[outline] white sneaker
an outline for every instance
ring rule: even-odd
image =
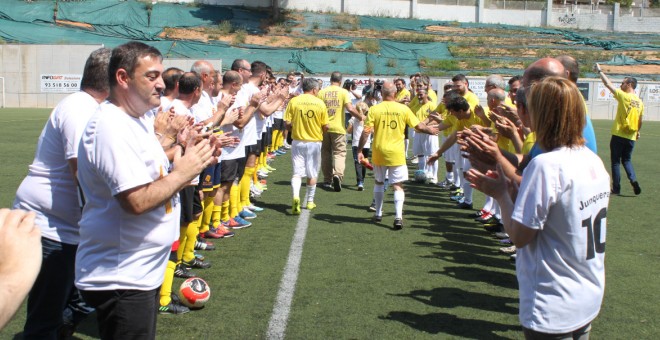
[[[286,149],[291,149],[291,145],[289,144],[285,141],[283,144],[283,147]]]
[[[415,159],[414,157],[411,161],[412,164],[418,164],[419,160],[416,156]]]
[[[516,247],[517,246],[513,245],[509,247],[504,247],[499,249],[500,252],[506,254],[515,254],[516,252]]]

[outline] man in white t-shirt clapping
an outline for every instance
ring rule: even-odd
[[[178,193],[206,167],[217,161],[216,149],[205,139],[195,144],[191,137],[186,146],[175,138],[170,147],[180,149],[174,156],[172,168],[154,129],[144,117],[146,112],[160,105],[160,93],[164,86],[161,75],[163,71],[162,56],[158,50],[140,42],[130,42],[117,47],[112,51],[109,66],[110,95],[91,118],[82,136],[78,153],[78,176],[86,201],[80,222],[80,242],[76,256],[75,283],[87,303],[96,308],[100,337],[106,339],[119,339],[130,338],[155,339],[159,288],[162,283],[171,245],[179,235]]]

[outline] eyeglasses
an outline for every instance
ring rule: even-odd
[[[240,67],[240,69],[247,70],[245,71],[252,72],[251,69],[251,68]]]

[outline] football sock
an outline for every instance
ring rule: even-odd
[[[214,197],[203,197],[203,207],[202,218],[199,227],[201,233],[208,231],[211,221],[213,211],[214,203],[213,205]]]
[[[231,218],[232,218],[238,215],[239,208],[240,202],[239,196],[240,192],[240,185],[235,183],[231,185],[230,192],[230,200],[229,198],[230,206],[230,211],[229,213]]]
[[[302,179],[299,177],[292,177],[291,181],[292,193],[294,199],[297,198],[299,198],[299,194],[301,186]]]
[[[396,219],[397,218],[402,218],[402,214],[403,206],[405,198],[405,194],[403,190],[395,190],[394,193],[395,214]]]
[[[376,211],[376,216],[382,216],[382,211],[384,195],[384,186],[385,185],[376,183],[373,190],[374,194],[375,203]]]
[[[315,201],[314,200],[316,188],[316,184],[312,185],[307,185],[306,188],[306,201],[307,203]]]
[[[160,306],[167,306],[171,302],[172,284],[173,286],[175,267],[176,269],[176,262],[170,260],[168,261],[165,273],[164,280],[161,286],[160,293]]]

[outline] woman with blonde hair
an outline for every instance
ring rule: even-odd
[[[582,131],[585,123],[585,108],[579,90],[569,80],[559,77],[548,77],[532,86],[527,98],[532,127],[537,136],[537,141],[544,152],[533,159],[523,173],[520,188],[516,188],[505,177],[501,166],[484,174],[474,169],[469,170],[467,178],[476,188],[495,198],[500,205],[505,229],[518,249],[516,268],[520,292],[520,319],[526,339],[588,339],[591,322],[599,313],[604,291],[604,261],[606,218],[609,199],[609,176],[600,158],[583,145]]]

